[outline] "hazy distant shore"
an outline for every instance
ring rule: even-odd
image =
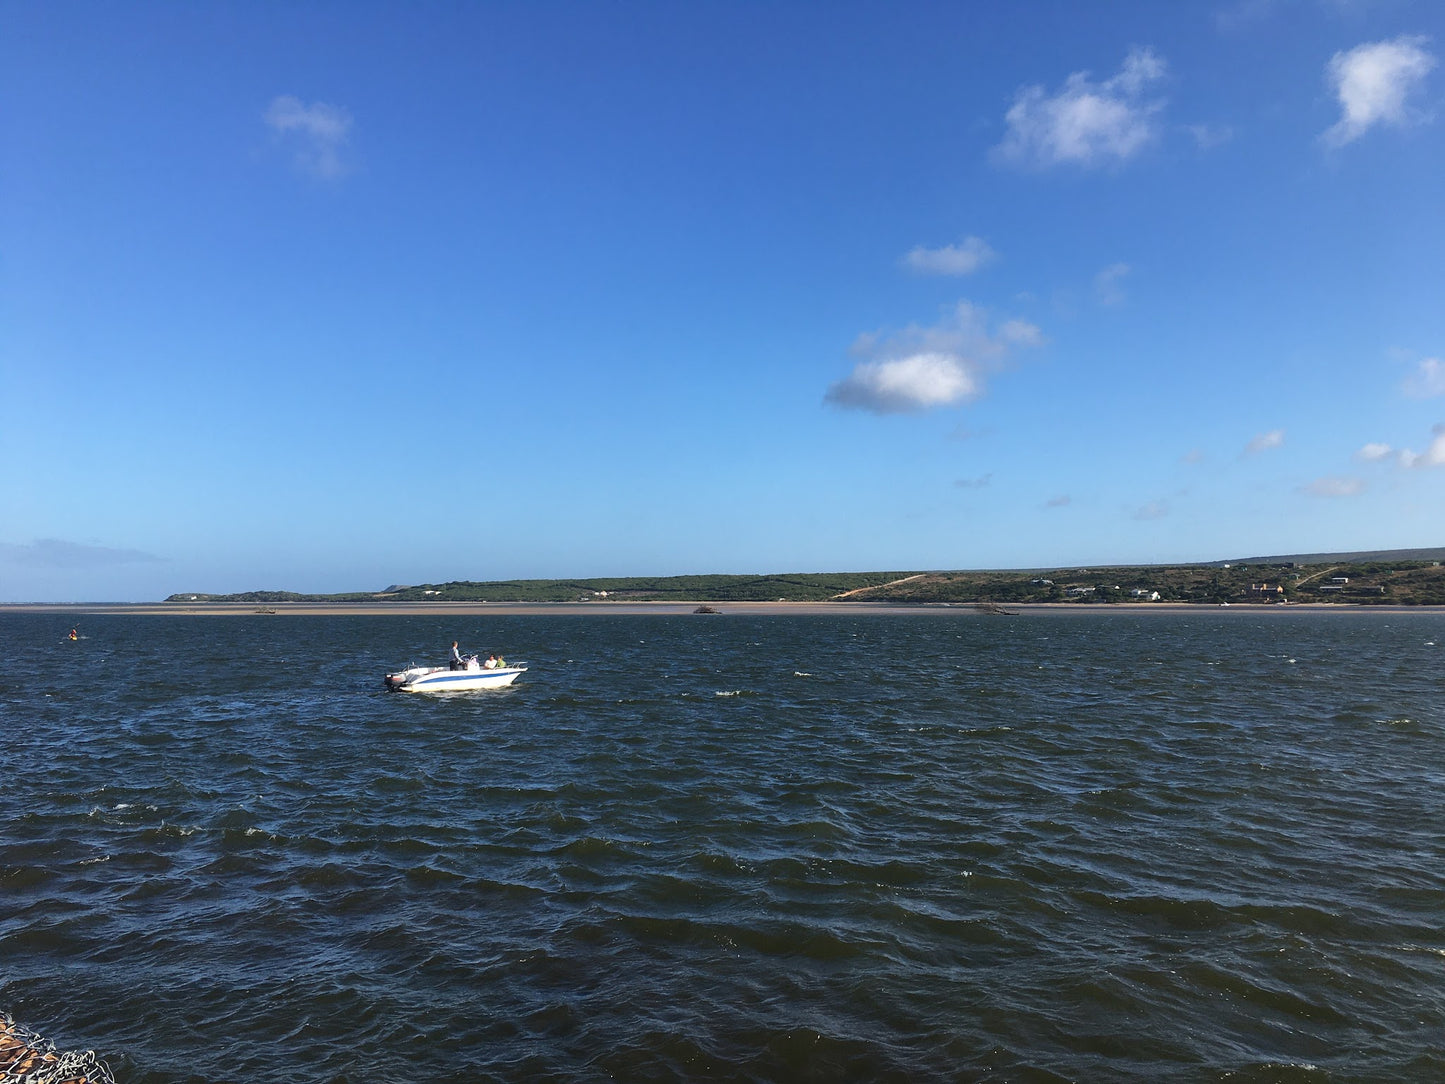
[[[0,604],[0,613],[46,613],[73,617],[103,615],[242,616],[540,616],[694,615],[699,606],[706,605],[721,615],[959,615],[990,616],[973,603],[932,603],[911,605],[867,602],[634,602],[600,601],[582,602],[530,603],[496,602],[355,603],[291,602],[260,605],[253,603],[210,603]],[[1305,612],[1362,614],[1443,613],[1445,607],[1338,603],[1232,604],[1159,602],[1100,604],[1066,602],[1006,604],[1008,615],[1053,615],[1073,613],[1132,615],[1202,613],[1284,614]]]

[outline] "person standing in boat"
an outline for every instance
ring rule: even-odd
[[[451,670],[464,670],[466,665],[459,651],[459,645],[457,641],[453,641],[451,647],[450,660],[449,665]]]

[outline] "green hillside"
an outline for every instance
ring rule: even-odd
[[[1204,604],[1237,603],[1339,603],[1411,605],[1445,605],[1445,568],[1437,561],[1374,561],[1307,565],[1291,563],[1182,566],[1148,566],[1062,569],[1045,572],[960,572],[930,573],[908,581],[860,593],[854,598],[904,603],[972,602],[1018,603],[1057,602],[1134,604],[1155,600]]]
[[[171,595],[166,601],[232,602],[237,603],[398,601],[403,602],[451,601],[456,602],[572,602],[581,600],[674,601],[824,601],[847,592],[875,587],[911,574],[904,572],[874,572],[870,573],[810,573],[763,575],[706,575],[663,577],[625,577],[555,580],[464,581],[389,587],[382,592],[306,595],[280,591],[259,591],[225,595],[188,592]]]
[[[1138,604],[1154,600],[1205,604],[1260,602],[1445,605],[1445,550],[1412,550],[1307,562],[1289,559],[1172,566],[1126,566],[1045,570],[819,573],[598,578],[559,580],[464,581],[389,587],[385,591],[314,595],[283,591],[257,591],[233,594],[177,593],[165,601],[269,604],[292,602],[501,602],[524,603],[594,601],[760,602],[849,600],[911,604],[1056,602]]]

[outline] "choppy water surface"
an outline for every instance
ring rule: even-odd
[[[63,643],[67,618],[0,616],[0,1005],[66,1047],[95,1047],[124,1082],[432,1080],[1440,1080],[1445,1068],[1445,616],[1254,614],[748,617],[90,617],[80,643]],[[451,639],[533,664],[513,688],[437,699],[385,692],[380,675],[410,662],[439,661]]]

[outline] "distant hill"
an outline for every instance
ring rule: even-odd
[[[598,578],[565,580],[455,581],[440,584],[390,585],[385,591],[314,595],[283,591],[255,591],[235,594],[177,593],[166,602],[273,603],[300,602],[499,602],[674,601],[678,602],[867,601],[912,604],[995,604],[1041,602],[1140,603],[1168,601],[1210,604],[1245,602],[1339,602],[1364,604],[1445,605],[1445,547],[1424,549],[1285,555],[1193,564],[1014,570],[865,572]]]
[[[1242,558],[1227,563],[1262,564],[1276,564],[1291,563],[1308,565],[1342,563],[1428,561],[1445,561],[1445,547],[1434,548],[1322,553],[1264,557]]]
[[[1058,602],[1139,604],[1157,601],[1206,604],[1295,602],[1416,605],[1445,605],[1445,563],[1432,560],[1331,561],[1306,563],[1285,558],[1194,565],[1100,566],[1039,572],[955,572],[922,574],[851,595],[853,600],[919,604],[940,603],[996,604]]]
[[[910,576],[909,572],[887,572],[672,576],[668,577],[618,577],[554,580],[456,581],[432,584],[392,585],[382,592],[306,595],[270,590],[228,594],[183,592],[169,596],[166,602],[274,603],[291,601],[358,602],[394,601],[399,602],[565,602],[602,600],[647,601],[825,601],[845,594],[886,584]]]

